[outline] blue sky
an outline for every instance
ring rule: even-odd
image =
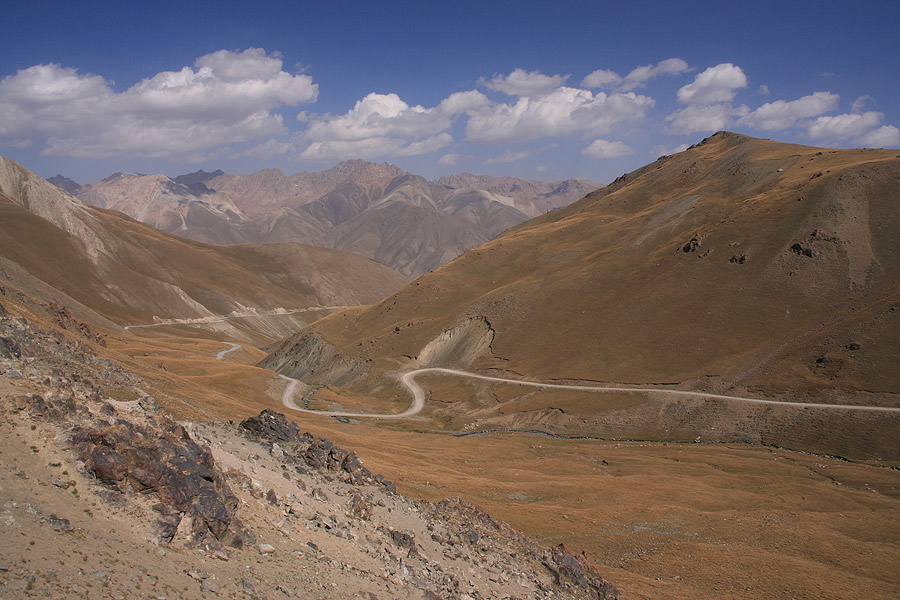
[[[220,168],[235,173],[276,166],[287,173],[320,170],[348,158],[386,161],[430,178],[462,171],[553,180],[582,176],[602,183],[723,129],[784,141],[831,147],[900,147],[900,2],[658,2],[556,2],[549,3],[495,2],[156,2],[47,2],[15,3],[4,8],[5,33],[0,40],[0,152],[47,178],[59,172],[85,184],[119,171],[175,174]]]

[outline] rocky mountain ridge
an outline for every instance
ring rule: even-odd
[[[288,176],[277,169],[265,169],[249,175],[201,172],[179,176],[119,174],[78,189],[77,196],[90,204],[121,211],[141,221],[168,232],[215,244],[262,243],[293,241],[353,251],[375,259],[409,276],[416,276],[440,266],[468,249],[491,239],[509,227],[579,199],[600,185],[581,179],[552,182],[462,174],[430,182],[387,163],[378,164],[353,159],[321,172],[303,172]],[[401,222],[384,231],[385,222]],[[474,212],[466,207],[479,206]]]

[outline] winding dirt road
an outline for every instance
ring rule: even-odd
[[[298,406],[294,400],[299,380],[281,374],[277,375],[288,382],[282,393],[282,402],[285,407],[295,411],[326,416],[383,419],[399,419],[411,417],[421,412],[425,404],[425,394],[423,389],[415,380],[416,376],[427,373],[439,373],[503,383],[549,389],[559,389],[594,392],[620,392],[653,393],[674,396],[708,398],[762,404],[788,406],[798,408],[815,408],[839,410],[900,413],[900,408],[856,405],[793,402],[743,397],[703,392],[639,387],[593,386],[542,383],[489,376],[453,369],[433,367],[418,369],[404,373],[400,378],[413,397],[413,402],[407,410],[399,413],[358,413],[339,411],[328,411],[305,409]],[[219,351],[215,357],[222,361],[226,355],[241,348],[239,344],[225,342],[230,346]]]
[[[347,308],[344,306],[316,306],[289,310],[281,309],[266,311],[249,311],[242,313],[234,313],[227,315],[215,315],[202,317],[177,319],[161,319],[157,322],[146,324],[141,324],[125,325],[123,329],[130,330],[135,329],[174,325],[201,325],[213,323],[223,322],[227,320],[260,317],[271,316],[283,316],[306,312],[332,310]]]
[[[298,380],[281,375],[279,376],[293,382],[285,389],[282,399],[285,406],[297,411],[323,415],[360,418],[392,419],[407,418],[417,414],[424,408],[425,400],[424,389],[414,380],[417,375],[427,373],[439,373],[497,382],[542,388],[597,392],[649,392],[674,396],[709,398],[763,404],[789,406],[797,408],[816,408],[842,410],[887,412],[900,413],[900,408],[816,403],[806,403],[759,399],[701,392],[652,388],[601,386],[587,386],[533,382],[487,376],[453,369],[439,368],[423,368],[404,373],[401,377],[401,381],[409,390],[413,397],[413,404],[404,412],[392,414],[366,413],[356,413],[302,409],[294,403],[293,396]]]
[[[229,348],[223,349],[218,352],[216,356],[217,360],[223,361],[225,356],[230,353],[242,348],[242,346],[236,343],[226,342],[229,346]]]

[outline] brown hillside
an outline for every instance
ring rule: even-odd
[[[656,161],[576,203],[523,224],[410,285],[371,309],[334,314],[286,343],[265,364],[299,376],[329,380],[327,367],[291,362],[291,347],[321,334],[343,363],[368,364],[370,382],[382,372],[423,364],[414,360],[431,340],[474,317],[484,319],[494,331],[489,350],[469,364],[439,364],[535,379],[647,384],[681,384],[686,388],[804,399],[814,395],[819,401],[896,404],[900,386],[900,287],[900,157],[895,150],[828,150],[773,142],[722,132],[685,152]]]

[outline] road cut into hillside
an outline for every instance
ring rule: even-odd
[[[816,403],[805,403],[751,398],[696,391],[678,390],[642,387],[590,386],[563,384],[555,384],[517,380],[477,374],[459,370],[433,367],[413,370],[405,373],[401,376],[401,381],[413,396],[413,403],[408,409],[400,413],[387,414],[381,413],[358,413],[304,409],[297,406],[293,399],[298,380],[281,375],[281,377],[292,382],[285,388],[282,399],[284,406],[296,411],[329,416],[342,417],[388,419],[398,419],[411,417],[421,412],[425,404],[425,392],[415,379],[418,375],[428,373],[439,373],[509,384],[528,386],[547,389],[558,389],[593,392],[618,392],[655,393],[673,396],[706,398],[762,404],[786,406],[797,408],[817,408],[838,410],[900,413],[900,408],[871,406]]]

